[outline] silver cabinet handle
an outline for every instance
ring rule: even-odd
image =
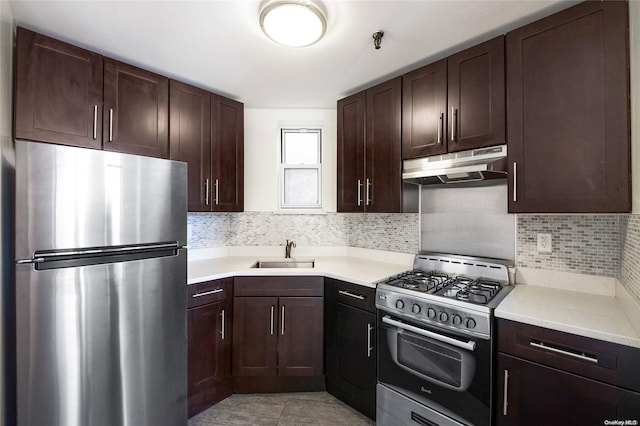
[[[225,340],[225,312],[224,308],[221,312],[221,339],[224,340]]]
[[[272,335],[273,337],[274,331],[274,307],[272,304],[271,309],[270,326],[270,335]]]
[[[504,370],[504,385],[503,406],[503,415],[507,417],[508,405],[508,385],[509,375],[508,370]]]
[[[359,300],[365,300],[365,297],[362,295],[355,294],[348,291],[340,290],[339,289],[338,293],[349,297],[355,298]]]
[[[542,342],[531,341],[530,346],[537,348],[568,356],[585,361],[588,361],[597,364],[599,359],[587,355],[583,353],[576,353],[551,346]]]
[[[283,304],[281,311],[282,309],[281,318],[281,335],[284,335],[285,331],[285,307]]]
[[[440,112],[438,120],[437,131],[437,143],[440,144],[442,143],[442,137],[444,126],[444,113]]]
[[[362,202],[361,193],[362,183],[360,179],[358,179],[357,184],[357,205],[360,206]]]
[[[111,142],[113,141],[113,109],[110,109],[109,116],[109,136],[108,141]]]
[[[218,205],[219,203],[219,180],[217,179],[215,179],[214,187],[215,189],[215,200],[214,198],[215,205]]]
[[[217,289],[200,293],[196,293],[191,296],[192,298],[196,298],[208,295],[219,293],[224,291],[223,289],[219,288]]]
[[[374,329],[370,322],[367,325],[367,358],[371,358],[371,353],[373,349],[371,335],[371,331]]]
[[[94,105],[94,112],[93,131],[93,139],[97,139],[97,129],[98,111],[98,104]]]
[[[476,342],[472,341],[462,341],[437,333],[395,320],[388,316],[383,316],[382,322],[396,327],[400,329],[407,330],[422,336],[465,349],[472,351],[475,350]]]
[[[209,206],[209,183],[210,181],[208,177],[206,180],[205,178],[205,205]]]
[[[372,187],[372,183],[369,178],[366,178],[366,204],[367,206],[371,204],[371,197]]]
[[[456,138],[457,118],[457,109],[453,107],[451,109],[452,114],[451,121],[451,141],[455,143]]]
[[[514,162],[513,165],[513,202],[517,202],[517,162]]]

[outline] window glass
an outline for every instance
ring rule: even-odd
[[[321,129],[286,128],[281,130],[280,199],[280,208],[285,209],[318,209],[322,208],[321,199]]]

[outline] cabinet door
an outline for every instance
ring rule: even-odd
[[[216,392],[215,386],[226,380],[226,386],[230,391],[231,357],[230,313],[227,300],[223,300],[189,309],[188,313],[188,381],[189,415],[192,415],[226,396],[223,391]],[[198,394],[210,397],[208,401],[201,397],[199,399]]]
[[[402,159],[409,159],[447,153],[447,59],[437,62],[408,73],[402,76],[403,95],[402,104]]]
[[[102,113],[103,57],[97,54],[21,28],[17,28],[15,58],[15,138],[100,149],[102,145],[102,126],[100,118]]]
[[[364,175],[365,153],[365,92],[363,91],[338,101],[337,106],[337,179],[338,183],[337,194],[337,212],[364,212]]]
[[[229,212],[242,212],[244,208],[244,114],[244,107],[242,103],[216,95],[212,95],[212,125],[212,181],[211,189],[212,211]]]
[[[376,390],[376,315],[339,302],[332,302],[328,304],[326,323],[326,369],[327,391],[341,399],[354,408],[371,418],[375,420]]]
[[[502,144],[506,144],[505,131],[506,127],[505,118],[505,60],[504,37],[501,36],[456,54],[449,57],[447,66],[448,80],[448,130],[448,151],[452,152]]]
[[[277,372],[278,304],[278,297],[234,297],[233,348],[233,376],[275,376]]]
[[[318,376],[323,374],[323,299],[319,297],[280,297],[280,303],[279,314],[280,314],[278,331],[279,335],[278,350],[278,376]]]
[[[637,419],[640,412],[640,394],[595,381],[513,357],[499,353],[498,360],[496,419],[498,425],[508,425],[531,426],[559,424],[571,425],[584,424],[602,425],[607,420]]]
[[[400,76],[394,79],[371,88],[366,91],[366,109],[365,168],[364,197],[365,211],[375,213],[387,213],[402,212],[402,187],[401,172],[402,168],[401,149],[401,94],[402,80]]]
[[[211,184],[211,97],[209,92],[171,79],[170,86],[170,159],[187,162],[188,166],[188,211],[193,212],[211,211],[211,200],[210,195],[207,191]]]
[[[507,55],[509,162],[509,212],[526,212],[573,213],[630,212],[630,156],[628,30],[627,2],[607,1],[603,2],[586,2],[511,32],[507,34]]]
[[[167,78],[105,57],[104,62],[104,121],[103,146],[105,150],[163,158],[169,158],[168,127],[168,120],[169,86]]]

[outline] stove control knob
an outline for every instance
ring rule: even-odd
[[[436,317],[436,313],[435,309],[431,308],[428,308],[427,310],[427,314],[428,318],[433,319]]]
[[[412,312],[415,314],[419,314],[421,312],[421,308],[420,305],[416,304],[413,304],[412,308]]]
[[[396,305],[395,305],[397,309],[403,309],[405,305],[404,301],[399,299],[396,301]]]
[[[475,320],[471,318],[467,318],[466,321],[466,327],[471,329],[475,328],[476,324]]]
[[[462,323],[462,319],[459,315],[455,314],[454,314],[452,318],[452,323],[455,325],[460,325]]]
[[[442,322],[446,322],[448,320],[449,316],[446,312],[440,312],[439,319]]]

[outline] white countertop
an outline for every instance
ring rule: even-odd
[[[496,317],[634,347],[640,348],[640,307],[615,279],[570,274],[518,269],[518,283],[494,311]],[[251,268],[258,261],[284,257],[280,247],[225,247],[216,249],[191,250],[189,254],[188,271],[188,284],[236,276],[278,276],[291,275],[324,276],[375,288],[375,283],[388,277],[412,268],[414,255],[348,247],[311,247],[295,249],[293,259],[314,259],[315,268]],[[544,285],[531,285],[535,282]]]
[[[412,268],[414,255],[346,247],[342,248],[320,249],[315,250],[293,249],[301,255],[294,255],[293,259],[305,260],[312,259],[316,262],[313,268],[251,268],[259,260],[282,259],[282,256],[274,256],[274,251],[257,248],[229,248],[225,251],[216,253],[217,257],[203,258],[196,256],[191,256],[188,265],[188,284],[234,276],[274,276],[293,275],[324,276],[370,287],[375,287],[375,282]]]
[[[517,284],[514,288],[495,310],[496,317],[606,341],[625,345],[640,348],[640,309],[635,302],[619,293],[624,292],[620,285],[616,290],[617,297],[605,295],[587,293],[535,285]]]

